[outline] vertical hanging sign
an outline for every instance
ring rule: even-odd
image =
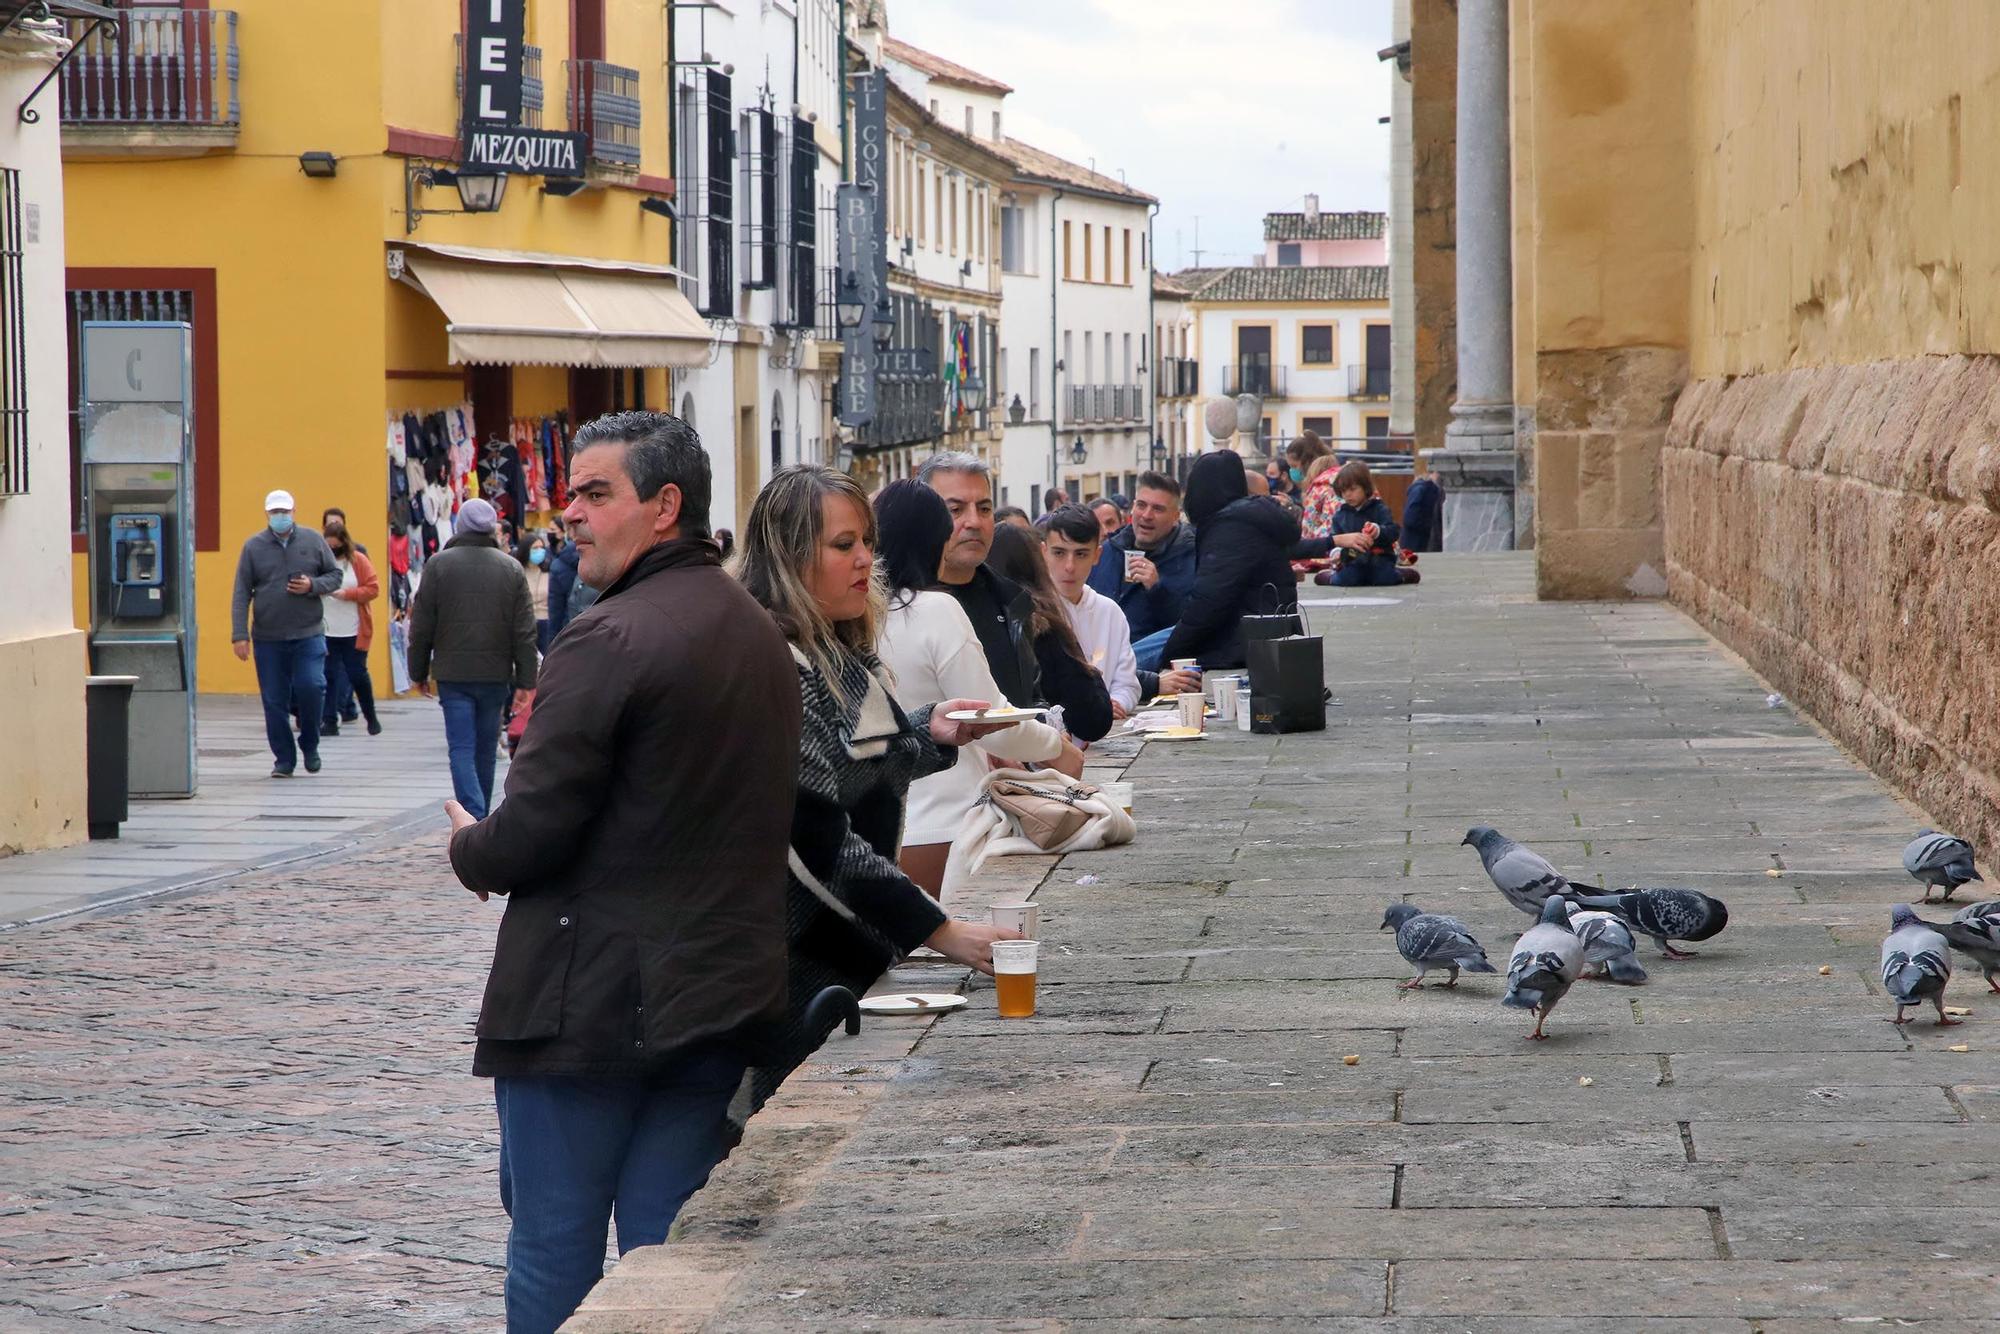
[[[859,325],[842,333],[843,355],[839,418],[844,425],[860,426],[874,419],[877,369],[875,319],[888,305],[885,153],[887,148],[886,73],[873,69],[851,79],[853,104],[851,116],[854,136],[854,183],[841,186],[838,192],[840,299],[858,298],[864,313]]]
[[[469,143],[477,132],[510,129],[523,124],[523,56],[526,0],[467,0],[464,52],[463,117]]]

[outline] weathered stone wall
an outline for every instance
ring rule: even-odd
[[[1688,75],[1693,22],[1682,0],[1517,0],[1511,11],[1514,121],[1514,387],[1521,458],[1519,510],[1531,516],[1540,596],[1551,598],[1621,598],[1664,594],[1659,459],[1672,402],[1687,377],[1688,265],[1693,240]]]
[[[1421,450],[1441,447],[1456,387],[1455,188],[1457,40],[1457,0],[1412,0],[1411,51],[1413,273],[1415,300],[1415,435]]]
[[[1663,459],[1671,595],[1867,762],[1958,833],[1990,851],[2000,840],[2000,468],[2000,357],[1950,355],[1694,382],[1679,398]]]
[[[1675,410],[1663,469],[1670,594],[1879,771],[1990,854],[2000,836],[2000,361],[2000,176],[1986,168],[2000,150],[2000,5],[1917,0],[1887,6],[1859,0],[1699,0],[1693,20],[1694,220],[1688,386]]]

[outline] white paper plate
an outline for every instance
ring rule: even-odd
[[[1006,723],[1017,723],[1037,719],[1046,715],[1047,710],[1039,708],[1027,709],[1008,708],[1004,711],[994,710],[959,710],[948,713],[946,718],[956,721]]]
[[[963,995],[933,993],[899,993],[865,997],[858,1002],[862,1011],[875,1014],[905,1014],[938,1013],[963,1007],[967,1002]]]

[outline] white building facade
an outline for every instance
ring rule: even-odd
[[[1194,405],[1197,411],[1216,398],[1252,393],[1264,400],[1256,454],[1265,459],[1308,429],[1341,449],[1381,448],[1389,436],[1392,343],[1385,215],[1378,213],[1321,213],[1310,195],[1305,213],[1273,213],[1265,218],[1266,252],[1261,263],[1244,267],[1188,270],[1173,276],[1189,293],[1201,394]]]
[[[830,315],[835,193],[842,176],[843,43],[840,0],[784,0],[781,4],[676,6],[674,88],[676,180],[675,260],[686,293],[717,335],[708,364],[674,374],[673,402],[664,406],[692,422],[714,464],[713,525],[739,530],[759,489],[777,469],[796,462],[832,462],[831,392],[839,357]]]
[[[1162,461],[1155,447],[1152,235],[1153,195],[1012,138],[1004,146],[1017,168],[1000,208],[1000,252],[1005,294],[998,385],[1008,421],[1000,477],[1003,501],[1039,514],[1053,488],[1077,500],[1109,492],[1130,497],[1138,475]]]
[[[44,87],[32,106],[36,119],[26,122],[14,114],[68,46],[60,23],[23,19],[0,37],[0,101],[9,111],[0,121],[0,316],[9,334],[0,341],[0,567],[8,571],[7,590],[0,598],[0,684],[4,684],[8,707],[0,713],[0,750],[12,760],[0,769],[0,855],[71,844],[85,838],[85,634],[75,627],[71,598],[71,488],[66,390],[64,211],[57,87]]]
[[[1189,303],[1192,294],[1188,287],[1171,276],[1155,272],[1153,283],[1153,342],[1155,357],[1151,386],[1154,392],[1154,436],[1156,453],[1163,461],[1161,470],[1182,479],[1192,459],[1210,445],[1198,409],[1201,393],[1200,364],[1195,354],[1195,319]]]

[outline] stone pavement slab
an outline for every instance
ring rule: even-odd
[[[1324,733],[1267,737],[1220,731],[1191,746],[1148,746],[1130,761],[1141,836],[1130,847],[1061,859],[1038,887],[1044,944],[1038,1015],[1003,1021],[977,979],[967,1009],[934,1019],[865,1108],[773,1171],[741,1152],[689,1206],[675,1242],[625,1259],[571,1326],[576,1330],[975,1329],[1805,1332],[1873,1323],[1969,1329],[2000,1299],[2000,1273],[1976,1242],[1992,1226],[1983,1187],[2000,1117],[1999,1001],[1962,976],[1951,994],[1975,1012],[1965,1028],[1892,1027],[1872,971],[1890,905],[1914,897],[1899,851],[1921,820],[1685,619],[1662,604],[1535,604],[1524,558],[1445,558],[1398,602],[1310,607],[1337,703]],[[1549,1020],[1550,1042],[1525,1042],[1532,1019],[1497,1005],[1502,979],[1467,975],[1454,990],[1396,991],[1407,970],[1377,926],[1386,903],[1403,899],[1463,916],[1499,964],[1528,919],[1503,903],[1460,840],[1474,822],[1502,827],[1590,884],[1693,884],[1731,904],[1731,927],[1690,962],[1668,963],[1642,943],[1647,985],[1579,984]]]

